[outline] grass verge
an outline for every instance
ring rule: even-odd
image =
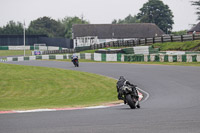
[[[40,67],[30,66],[24,66],[8,64],[0,63],[0,98],[0,110],[17,110],[26,109],[49,108],[72,107],[80,106],[97,105],[103,103],[115,101],[117,100],[116,96],[117,94],[115,86],[116,84],[116,80],[106,77],[94,74],[82,72],[61,69]]]
[[[180,51],[200,51],[200,40],[194,40],[196,41],[192,41],[178,42],[172,42],[160,43],[156,43],[152,45],[153,47],[160,48],[161,51],[165,51],[170,50],[177,51],[175,50]]]
[[[20,55],[18,56],[23,55],[24,55],[24,51],[22,50],[0,50],[0,56],[15,56]],[[25,50],[25,52],[26,56],[32,55],[31,54],[31,50]]]

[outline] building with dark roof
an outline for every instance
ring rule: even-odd
[[[200,22],[195,26],[191,28],[191,29],[186,32],[189,34],[194,34],[192,33],[199,34],[200,34]]]
[[[135,23],[133,24],[76,24],[72,26],[72,32],[73,30],[72,36],[74,40],[74,47],[84,46],[88,46],[105,42],[120,40],[126,40],[142,38],[151,38],[156,36],[160,36],[164,35],[164,32],[156,25],[152,23]]]

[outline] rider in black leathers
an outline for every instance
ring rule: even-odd
[[[78,61],[78,56],[75,54],[74,53],[71,57],[71,61],[73,62],[73,65],[76,58]]]
[[[122,94],[123,96],[121,89],[119,89],[125,85],[130,85],[131,86],[133,91],[137,97],[138,98],[139,98],[138,93],[136,88],[137,86],[132,84],[122,76],[121,75],[117,83],[117,84],[116,88],[117,86],[118,98],[119,100],[123,100]]]

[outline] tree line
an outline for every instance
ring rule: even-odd
[[[72,29],[72,25],[75,24],[87,24],[90,22],[82,18],[76,17],[65,17],[64,19],[60,20],[55,20],[50,17],[44,16],[30,22],[30,24],[26,29],[26,34],[29,35],[46,35],[49,37],[62,37],[71,38]],[[20,22],[9,21],[6,26],[0,27],[0,35],[8,35],[12,34],[17,35],[22,35],[24,30],[24,24]]]
[[[172,33],[173,26],[174,23],[173,18],[173,13],[169,8],[169,6],[164,4],[161,0],[148,0],[148,2],[144,3],[142,7],[137,15],[133,15],[129,14],[128,16],[123,19],[114,19],[111,24],[117,24],[136,23],[154,23],[167,34],[168,34]],[[64,19],[60,20],[55,20],[50,17],[44,16],[32,21],[31,21],[30,25],[26,28],[26,34],[31,35],[46,35],[50,37],[61,37],[72,38],[72,25],[75,24],[89,24],[89,21],[86,20],[81,17],[65,17]],[[23,34],[23,28],[24,24],[20,22],[9,21],[6,26],[0,27],[0,35],[2,35],[17,34],[15,35]],[[196,6],[197,6],[196,10],[197,10],[196,14],[198,15],[198,19],[196,20],[200,20],[200,0],[196,0],[198,1],[191,1],[191,5]],[[173,32],[174,34],[178,35],[187,33],[185,29],[184,31]]]

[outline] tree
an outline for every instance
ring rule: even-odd
[[[80,18],[75,16],[76,17],[65,17],[62,21],[63,26],[64,24],[65,34],[64,36],[67,38],[72,38],[72,25],[75,24],[89,24],[89,21],[83,19],[83,18],[82,16],[80,20]]]
[[[112,22],[112,24],[120,24],[133,23],[139,23],[139,19],[138,21],[136,14],[135,16],[133,16],[129,14],[128,16],[121,20],[122,19],[116,20],[115,18]]]
[[[169,33],[172,29],[172,25],[174,24],[173,17],[174,17],[172,12],[169,8],[168,5],[164,5],[164,3],[160,0],[149,0],[148,2],[144,4],[142,8],[140,9],[140,13],[138,13],[137,18],[141,21],[139,22],[148,23],[154,23],[161,29],[166,33]]]
[[[11,34],[9,35],[13,34],[18,35],[23,34],[23,24],[19,22],[17,22],[17,23],[13,21],[9,21],[6,25],[7,26],[2,26],[4,27],[0,29],[0,34],[8,34],[6,35]]]
[[[57,21],[48,17],[44,16],[32,21],[31,22],[28,28],[27,30],[26,28],[26,34],[29,35],[47,35],[50,37],[63,37],[72,38],[72,25],[75,24],[89,24],[89,22],[83,19],[83,15],[81,18],[77,17],[66,17],[62,20],[57,20]],[[2,28],[0,26],[0,34],[23,34],[23,24],[19,22],[17,23],[13,22],[15,21],[10,21],[7,25]]]
[[[28,29],[28,34],[44,34],[49,36],[50,37],[63,37],[64,35],[64,28],[61,22],[59,21],[55,21],[57,20],[52,19],[49,17],[43,16],[45,17],[39,18],[36,20],[31,21],[30,25]]]
[[[0,35],[3,34],[3,29],[4,28],[0,27]]]
[[[196,10],[198,11],[196,13],[198,17],[197,20],[200,20],[200,0],[196,1],[191,1],[191,2],[193,6],[197,6]]]
[[[173,31],[172,34],[176,36],[185,35],[187,34],[187,30],[182,30],[180,31]]]

